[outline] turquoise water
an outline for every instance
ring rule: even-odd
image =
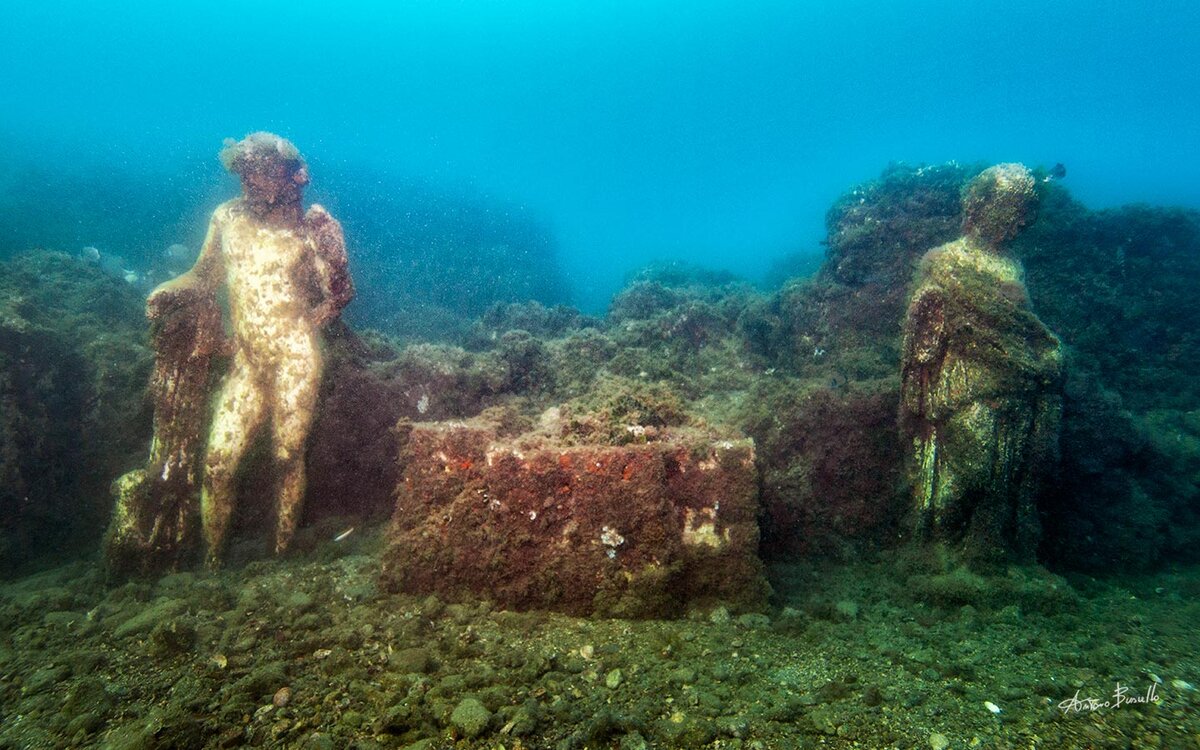
[[[1200,748],[1200,265],[1199,4],[1180,2],[652,2],[184,2],[18,4],[0,13],[0,750],[264,747],[312,750],[806,750]],[[344,227],[346,256],[331,222],[293,202],[264,209],[217,160],[222,143],[261,130],[288,137],[307,161],[309,191]],[[300,175],[288,146],[261,132],[230,152],[246,177]],[[201,528],[218,494],[232,516],[225,532]],[[316,302],[346,299],[345,259],[357,293],[339,320]],[[277,552],[278,504],[299,524]],[[251,424],[283,420],[290,450]],[[213,216],[209,262],[187,278]]]
[[[524,208],[554,228],[575,301],[588,311],[602,311],[627,272],[655,259],[685,259],[759,278],[781,254],[819,251],[825,209],[845,187],[873,176],[887,162],[1020,161],[1033,165],[1066,164],[1074,194],[1094,208],[1135,201],[1200,206],[1198,114],[1200,11],[1193,3],[1059,2],[732,2],[536,2],[244,3],[187,1],[175,3],[13,3],[0,30],[1,162],[48,159],[55,169],[97,169],[154,184],[151,200],[221,191],[212,155],[222,140],[264,128],[293,139],[311,160],[469,189]]]

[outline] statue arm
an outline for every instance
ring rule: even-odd
[[[902,360],[902,404],[911,414],[927,416],[931,413],[934,385],[943,365],[947,347],[946,324],[946,302],[943,291],[937,286],[931,285],[917,290],[908,308],[904,325]]]
[[[342,310],[354,297],[355,290],[349,271],[344,235],[341,225],[322,206],[313,204],[307,211],[304,220],[315,249],[314,261],[321,294],[321,301],[312,313],[317,324],[322,325],[336,318]]]
[[[147,316],[152,320],[158,320],[166,311],[182,308],[197,299],[214,296],[223,276],[223,265],[221,253],[220,221],[214,212],[198,258],[192,268],[183,274],[160,285],[152,291],[147,300]]]
[[[940,359],[946,345],[946,302],[944,292],[934,285],[920,290],[915,294],[908,308],[904,328],[904,357],[923,364]]]

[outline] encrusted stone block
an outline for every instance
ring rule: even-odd
[[[660,432],[644,442],[624,445],[575,445],[545,429],[513,437],[501,436],[498,425],[481,420],[412,424],[402,456],[403,471],[385,561],[384,584],[395,590],[436,593],[446,598],[484,597],[510,608],[551,608],[573,613],[636,617],[673,616],[692,606],[726,605],[739,610],[763,606],[768,590],[758,556],[757,479],[751,439],[725,440],[701,431],[682,429]]]

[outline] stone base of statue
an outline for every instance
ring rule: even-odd
[[[390,589],[418,593],[435,593],[450,600],[488,598],[505,608],[549,608],[574,614],[631,617],[677,616],[691,609],[725,605],[734,610],[761,609],[769,591],[758,555],[758,498],[753,443],[747,439],[725,440],[701,430],[678,428],[622,445],[580,443],[562,438],[552,409],[544,416],[542,429],[508,438],[489,420],[411,424],[402,461],[404,468],[384,563],[384,584]]]
[[[154,436],[148,464],[119,478],[112,485],[115,502],[114,514],[104,542],[104,562],[110,579],[174,570],[195,557],[200,548],[199,497],[204,445],[209,415],[208,401],[217,357],[221,354],[223,338],[221,312],[214,298],[188,290],[180,290],[161,300],[151,312],[152,338],[156,356],[150,390],[154,405]]]

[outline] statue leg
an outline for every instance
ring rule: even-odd
[[[276,376],[276,390],[272,413],[273,442],[277,469],[279,475],[278,496],[278,515],[275,548],[277,554],[285,551],[289,545],[300,520],[306,486],[305,467],[305,449],[317,402],[323,364],[319,350],[314,342],[309,339],[292,347],[292,356],[280,361]]]
[[[255,431],[262,421],[265,403],[261,386],[242,354],[234,357],[230,372],[222,386],[208,441],[201,501],[202,526],[207,550],[207,561],[210,567],[218,566],[229,523],[233,513],[236,471]]]

